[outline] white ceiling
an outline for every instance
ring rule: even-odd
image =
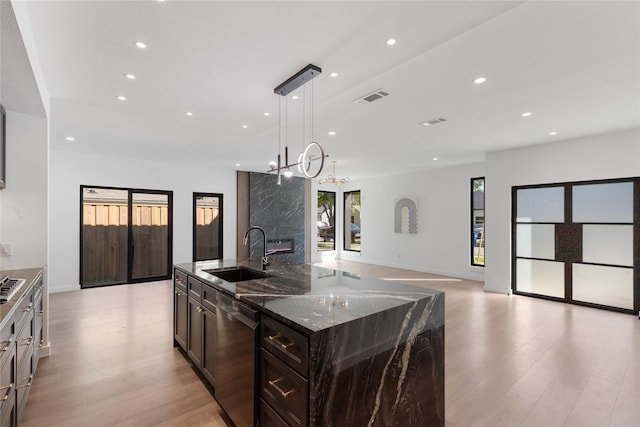
[[[338,163],[337,176],[349,175],[351,179],[480,161],[487,152],[640,126],[640,3],[636,1],[502,1],[374,1],[281,1],[29,1],[27,9],[45,82],[51,96],[51,148],[169,161],[220,168],[265,171],[278,150],[278,97],[272,89],[310,62],[324,70],[314,81],[314,137]],[[302,100],[287,100],[288,145],[296,156],[302,146]],[[353,100],[381,87],[391,95],[370,105],[355,104]],[[419,122],[442,116],[448,121],[428,128]],[[476,86],[472,81],[476,76],[486,76],[487,83]],[[143,51],[134,46],[137,39],[149,46]],[[393,47],[384,43],[390,36],[398,41]],[[134,81],[124,78],[125,72],[137,75]],[[529,118],[520,117],[525,110],[533,113]],[[310,83],[305,101],[310,105]],[[76,142],[65,141],[66,136],[76,137]],[[310,130],[309,113],[305,125]]]

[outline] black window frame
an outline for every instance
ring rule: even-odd
[[[469,243],[470,249],[470,265],[474,267],[485,267],[485,259],[484,255],[482,264],[476,263],[475,250],[476,235],[475,226],[475,211],[480,210],[475,208],[475,201],[474,194],[475,182],[479,180],[483,180],[483,206],[482,211],[484,212],[483,217],[483,225],[480,239],[482,247],[484,248],[486,228],[484,227],[486,218],[486,205],[485,201],[486,181],[485,177],[475,177],[470,179],[470,239]],[[484,253],[486,256],[486,251]]]
[[[197,216],[196,210],[198,197],[217,197],[219,200],[218,212],[219,218],[218,243],[219,253],[219,257],[214,259],[224,259],[223,250],[223,231],[224,229],[223,224],[224,214],[223,216],[224,198],[222,193],[193,192],[193,200],[192,209],[193,213],[192,220],[192,258],[193,262],[210,260],[212,258],[200,259],[196,259],[197,247],[196,238]]]
[[[317,241],[316,246],[316,250],[319,252],[328,252],[336,250],[336,231],[337,215],[336,202],[337,192],[334,191],[318,190],[316,200],[318,205],[319,195],[321,193],[328,193],[333,195],[333,222],[334,220],[333,227],[333,232],[332,249],[320,249]],[[316,220],[319,221],[320,219]],[[319,235],[319,229],[318,232]]]
[[[351,213],[347,214],[347,207],[346,202],[348,195],[355,193],[359,193],[360,197],[360,207],[362,198],[361,200],[362,195],[361,190],[355,190],[351,191],[347,191],[343,193],[343,227],[347,228],[348,227],[351,231]],[[352,252],[356,252],[361,253],[361,247],[362,243],[360,241],[360,249],[355,249],[347,248],[345,239],[346,233],[343,228],[343,250]],[[351,204],[348,208],[351,209]]]

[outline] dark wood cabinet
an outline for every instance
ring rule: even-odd
[[[211,386],[215,388],[215,377],[214,373],[216,345],[216,293],[215,289],[190,276],[186,275],[178,270],[174,270],[174,340],[187,354],[193,363]]]
[[[202,364],[203,344],[203,321],[202,308],[199,301],[189,296],[188,301],[188,307],[187,311],[188,317],[188,325],[187,354],[195,365],[200,369]]]
[[[308,399],[309,395],[308,376],[308,338],[296,331],[269,317],[263,316],[260,331],[260,372],[259,376],[260,410],[261,425],[308,426]]]
[[[214,306],[212,309],[204,308],[202,312],[202,335],[203,339],[202,350],[202,362],[201,369],[204,376],[215,389],[215,378],[214,374],[215,370],[215,362],[217,342],[216,343],[217,314]]]
[[[176,271],[174,282],[174,342],[178,345],[185,351],[187,350],[188,326],[188,313],[187,280],[186,275]]]

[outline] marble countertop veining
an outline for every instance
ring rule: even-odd
[[[225,269],[240,266],[260,270],[260,263],[231,259],[178,264],[175,266],[239,300],[244,301],[266,313],[286,320],[311,333],[426,299],[433,299],[443,292],[359,275],[344,271],[306,264],[282,262],[273,262],[265,271],[273,276],[266,278],[230,283],[208,273],[207,270]]]

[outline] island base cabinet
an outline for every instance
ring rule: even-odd
[[[202,313],[203,309],[198,301],[190,297],[188,299],[188,330],[187,353],[196,367],[201,368],[202,364],[203,344],[203,326]]]
[[[260,427],[290,427],[277,413],[272,407],[261,398],[259,403],[260,407],[259,411],[260,411],[259,417]]]
[[[187,276],[179,271],[174,270],[174,341],[174,345],[178,345],[185,351],[187,351],[188,318]]]

